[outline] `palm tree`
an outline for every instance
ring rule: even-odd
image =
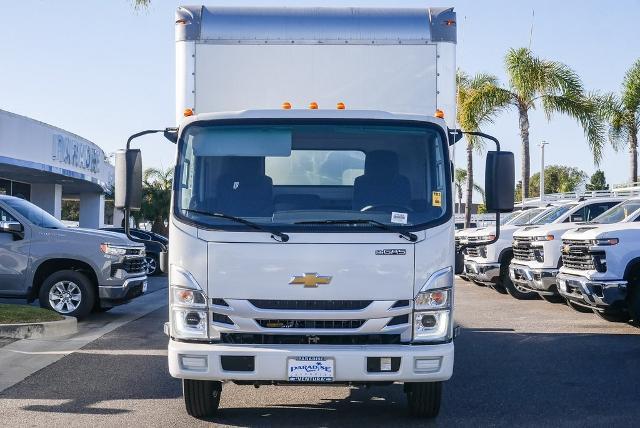
[[[457,118],[460,128],[465,132],[479,131],[482,124],[493,122],[494,117],[507,102],[508,96],[507,92],[499,88],[495,76],[487,74],[477,74],[473,78],[459,70],[456,77],[458,90],[457,101]],[[469,227],[471,218],[472,196],[475,187],[473,177],[473,150],[482,151],[483,145],[480,139],[472,135],[465,135],[467,143],[466,148],[466,155],[467,167],[465,172],[466,192],[465,227]],[[458,194],[461,199],[461,187]]]
[[[462,206],[463,186],[467,183],[467,171],[462,168],[456,168],[454,176],[454,183],[458,199],[458,204],[457,213],[460,213]],[[482,187],[476,184],[472,184],[474,190],[480,194],[484,200],[485,195],[484,190]]]
[[[151,0],[133,0],[134,6],[136,9],[140,9],[145,8],[149,6],[151,2]]]
[[[505,59],[506,70],[509,80],[509,88],[503,89],[504,95],[497,97],[493,96],[489,101],[499,103],[494,107],[511,107],[517,109],[521,140],[521,153],[522,189],[524,198],[529,196],[530,159],[529,152],[529,112],[540,103],[548,121],[555,112],[565,114],[577,120],[583,128],[596,164],[600,162],[605,141],[603,124],[599,112],[597,98],[586,95],[580,78],[571,68],[560,62],[543,59],[534,56],[528,48],[509,49]]]
[[[613,94],[607,94],[602,98],[601,107],[603,116],[609,125],[609,138],[615,149],[627,145],[629,152],[629,176],[631,182],[638,182],[638,158],[637,154],[638,146],[638,132],[640,129],[640,59],[638,59],[625,74],[622,84],[622,88],[620,96]]]
[[[164,221],[168,221],[171,197],[173,168],[162,170],[155,168],[149,168],[144,171],[143,178],[143,197],[141,211],[142,217],[152,222],[152,231],[167,236],[167,228]]]

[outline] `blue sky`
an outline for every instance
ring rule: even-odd
[[[166,0],[153,0],[150,10],[135,12],[129,0],[50,0],[3,1],[1,6],[0,45],[0,108],[28,116],[63,128],[96,142],[108,153],[122,147],[130,134],[143,129],[172,125],[174,121],[174,71],[173,14],[177,5],[185,3]],[[458,14],[459,31],[458,66],[470,73],[487,72],[495,74],[504,82],[503,57],[508,48],[528,46],[532,14],[535,9],[532,48],[536,55],[565,62],[577,71],[588,90],[617,91],[626,69],[640,56],[640,1],[617,2],[612,7],[601,1],[378,1],[291,1],[229,1],[206,4],[260,5],[403,6],[413,7],[436,6],[454,6]],[[578,167],[591,174],[595,168],[582,131],[573,120],[558,116],[547,122],[542,113],[537,111],[531,115],[532,173],[539,169],[539,149],[535,145],[543,139],[550,143],[546,150],[547,165],[558,164]],[[145,166],[170,167],[174,161],[174,147],[162,137],[146,137],[142,144]],[[519,152],[520,142],[515,112],[501,114],[486,130],[500,138],[505,149]],[[625,182],[628,176],[628,159],[625,152],[617,153],[607,148],[602,166],[610,183]],[[482,157],[476,155],[476,177],[481,181],[483,176]],[[461,165],[464,161],[462,147],[456,154]]]

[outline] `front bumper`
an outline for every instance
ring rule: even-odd
[[[509,267],[509,274],[510,278],[515,285],[528,291],[532,291],[542,295],[556,295],[557,284],[556,277],[559,271],[558,269],[551,268],[547,269],[539,268],[531,268],[525,265],[517,264],[511,264]]]
[[[583,277],[561,273],[557,276],[558,288],[558,292],[567,299],[577,304],[603,310],[610,308],[619,308],[624,306],[627,293],[627,281],[593,281]]]
[[[366,346],[318,345],[252,345],[206,344],[181,342],[171,339],[168,348],[169,369],[171,376],[184,379],[217,380],[287,382],[287,359],[294,357],[322,357],[334,359],[334,382],[430,382],[447,380],[452,376],[454,359],[454,342],[434,345],[370,345]],[[400,364],[396,371],[376,372],[367,371],[367,357],[400,357]],[[253,357],[253,371],[231,371],[222,369],[221,356],[234,356]],[[185,365],[185,361],[193,361],[193,357],[203,362],[203,366],[196,368]],[[419,370],[416,365],[419,360],[429,360],[429,370]]]
[[[496,283],[499,281],[500,271],[500,263],[478,263],[472,260],[465,260],[465,274],[469,279],[484,283]]]
[[[123,303],[142,295],[147,291],[147,279],[146,275],[125,279],[121,285],[103,285],[99,286],[99,298],[102,305],[111,306]]]

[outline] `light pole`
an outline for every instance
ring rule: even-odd
[[[545,191],[544,187],[545,183],[544,179],[545,163],[544,152],[545,154],[545,146],[549,144],[544,140],[542,140],[540,144],[541,150],[541,163],[540,182],[539,187],[540,185],[540,199],[541,205],[544,201]]]

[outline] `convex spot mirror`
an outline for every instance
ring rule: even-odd
[[[501,213],[513,211],[514,205],[515,181],[515,176],[514,155],[512,152],[500,151],[489,151],[487,154],[485,172],[485,188],[486,208],[489,213]]]
[[[115,189],[114,206],[119,209],[140,210],[142,198],[142,168],[141,151],[138,149],[122,149],[115,152]]]

